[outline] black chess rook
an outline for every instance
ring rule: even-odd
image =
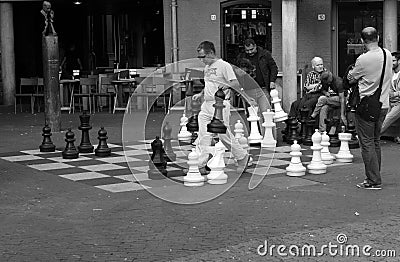
[[[43,126],[42,132],[43,140],[41,145],[39,146],[40,152],[55,152],[55,150],[56,148],[51,139],[52,134],[51,132],[51,128],[50,128],[47,123],[44,128]]]
[[[79,152],[82,153],[92,153],[94,148],[90,141],[89,132],[92,128],[92,127],[89,122],[90,122],[90,115],[87,114],[85,110],[82,115],[79,116],[81,125],[77,128],[82,131],[81,142],[79,146],[78,147]]]
[[[75,140],[75,134],[70,130],[72,129],[68,129],[67,134],[66,132],[66,137],[65,141],[67,142],[64,150],[62,153],[63,160],[64,159],[75,159],[79,157],[79,153],[74,144]]]
[[[225,106],[224,107],[223,103],[225,99],[225,95],[222,89],[223,88],[219,88],[217,92],[215,94],[215,103],[213,106],[215,109],[213,118],[209,124],[207,124],[207,132],[213,133],[217,133],[225,134],[227,129],[223,122],[223,109]]]
[[[111,149],[108,147],[107,142],[108,137],[107,136],[107,131],[103,128],[105,127],[101,127],[101,128],[98,132],[98,138],[99,142],[98,146],[95,150],[95,155],[101,157],[107,157],[111,155]]]

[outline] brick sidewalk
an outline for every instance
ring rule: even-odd
[[[399,202],[398,156],[400,147],[392,142],[383,142],[383,175],[384,189],[377,192],[366,191],[355,188],[355,184],[363,179],[363,170],[359,150],[354,150],[355,164],[335,168],[324,175],[304,177],[310,180],[317,181],[319,185],[285,188],[277,184],[272,177],[266,177],[260,186],[250,192],[247,188],[249,177],[242,177],[228,192],[209,202],[195,205],[177,205],[160,200],[144,191],[113,194],[82,184],[63,179],[19,165],[0,160],[0,222],[0,261],[222,261],[231,260],[254,261],[294,261],[289,258],[275,257],[270,260],[257,255],[256,248],[270,238],[273,244],[303,244],[307,242],[323,245],[330,241],[334,242],[338,233],[345,232],[352,244],[373,244],[375,248],[382,247],[395,249],[398,245],[397,235]],[[42,118],[37,115],[2,113],[0,117],[3,124],[0,130],[2,152],[37,148],[41,141]],[[103,124],[109,131],[111,143],[121,141],[122,115],[97,114],[92,117],[94,131]],[[71,123],[76,126],[78,115],[63,115],[65,123]],[[63,133],[53,134],[55,143],[63,143]],[[323,260],[313,260],[309,258],[300,258],[296,261],[334,261],[325,256]],[[367,261],[351,258],[342,258],[335,261]],[[377,258],[368,261],[398,261]],[[160,125],[155,118],[154,124]]]

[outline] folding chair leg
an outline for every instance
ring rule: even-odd
[[[31,101],[31,114],[34,114],[34,105],[35,99],[32,95],[30,101],[31,99],[30,103]]]

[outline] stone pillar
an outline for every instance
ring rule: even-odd
[[[397,9],[398,5],[397,0],[384,0],[383,7],[383,46],[392,52],[394,51],[398,51],[397,30]]]
[[[1,53],[1,68],[2,74],[1,74],[3,86],[3,105],[13,105],[15,97],[14,96],[16,88],[15,71],[15,64],[14,41],[13,11],[13,7],[12,3],[6,2],[0,2],[0,35],[1,45],[0,49]]]
[[[290,105],[293,101],[297,100],[297,0],[282,0],[282,60],[283,82],[283,96],[282,94],[283,107],[286,112],[290,110]]]

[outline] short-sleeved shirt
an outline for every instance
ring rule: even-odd
[[[320,90],[320,86],[318,86],[315,88],[311,90],[307,90],[307,86],[315,84],[320,84],[321,82],[321,81],[320,77],[322,72],[311,71],[307,74],[306,79],[306,80],[304,84],[304,89],[303,89],[305,93],[311,93],[316,92]]]
[[[360,93],[361,100],[363,97],[372,95],[376,91],[379,86],[381,77],[382,69],[384,58],[383,53],[381,48],[377,48],[360,55],[357,59],[354,68],[350,70],[349,75],[353,76],[358,81],[358,85]],[[390,52],[386,49],[384,49],[386,54],[386,65],[385,72],[380,99],[382,103],[382,108],[385,109],[389,108],[389,91],[391,86],[392,76],[392,56]]]
[[[214,63],[210,65],[206,65],[204,69],[204,79],[205,83],[204,94],[204,99],[207,101],[215,101],[215,93],[218,91],[219,87],[225,86],[230,87],[230,80],[236,80],[237,78],[231,65],[227,62],[221,59],[217,59]],[[226,99],[229,99],[230,94],[230,90],[228,88],[225,92]]]

